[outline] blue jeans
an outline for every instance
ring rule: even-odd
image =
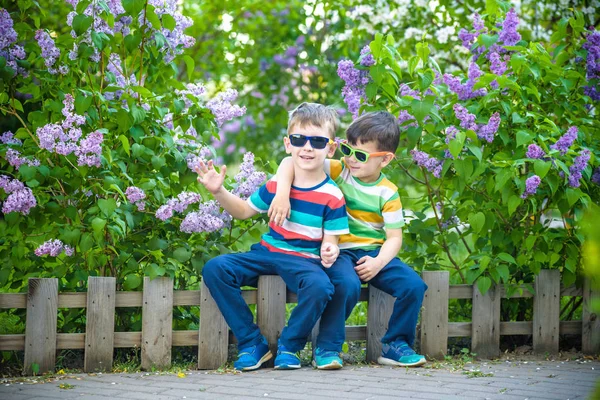
[[[207,262],[202,271],[203,278],[226,321],[237,339],[239,349],[258,344],[263,337],[258,327],[253,321],[253,316],[242,296],[240,288],[244,286],[257,286],[259,275],[280,275],[290,291],[297,293],[298,302],[281,334],[280,341],[292,353],[304,348],[308,337],[333,294],[334,287],[325,273],[319,259],[309,259],[270,251],[260,244],[254,244],[249,252],[243,253],[221,255]]]
[[[382,343],[387,343],[402,339],[412,346],[415,339],[415,332],[419,313],[427,286],[415,271],[395,257],[372,279],[368,283],[396,298],[386,334],[382,337]],[[361,281],[354,269],[358,260],[364,256],[370,256],[374,258],[379,254],[379,249],[368,251],[358,249],[354,250],[342,250],[334,265],[330,268],[325,270],[335,288],[334,294],[322,315],[317,346],[326,350],[341,351],[345,336],[345,321],[350,315],[359,298]]]

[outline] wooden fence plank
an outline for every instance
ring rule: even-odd
[[[556,270],[541,270],[539,275],[535,279],[534,285],[535,289],[533,317],[533,349],[537,354],[549,353],[553,354],[558,352],[560,304],[560,271]]]
[[[202,280],[201,288],[200,324],[199,329],[198,364],[198,369],[216,369],[227,362],[228,348],[228,337],[229,331],[228,326],[210,292]]]
[[[171,362],[172,334],[173,298],[173,280],[169,278],[156,278],[152,280],[148,277],[144,277],[143,295],[142,326],[141,369],[148,370],[154,367],[161,369],[170,367]]]
[[[423,271],[423,278],[428,286],[428,290],[425,293],[421,318],[421,353],[431,358],[442,358],[446,355],[448,347],[448,324],[449,272],[445,271]]]
[[[0,335],[0,351],[19,350],[24,350],[25,346],[25,334],[6,334],[4,335]]]
[[[0,309],[17,308],[27,308],[27,293],[0,293]]]
[[[500,352],[500,305],[501,301],[500,292],[500,287],[496,286],[491,287],[485,295],[480,292],[477,285],[473,285],[472,322],[472,338],[471,351],[477,354],[477,358],[483,358],[487,359],[497,357]]]
[[[88,283],[86,321],[84,368],[84,372],[108,371],[112,370],[114,342],[115,307],[116,295],[116,278],[112,277],[88,277]]]
[[[596,355],[600,354],[600,316],[592,308],[592,303],[600,304],[600,288],[596,285],[600,284],[600,279],[596,277],[595,279],[590,277],[584,281],[583,296],[582,331],[582,353]]]
[[[376,362],[381,355],[382,347],[381,340],[387,331],[389,322],[393,309],[395,298],[369,284],[369,298],[367,314],[367,352],[366,354],[367,362]]]
[[[56,351],[57,320],[58,312],[58,279],[54,278],[30,278],[28,282],[26,325],[25,350],[24,361],[24,375],[31,375],[35,368],[37,373],[54,372],[55,367]],[[37,367],[33,367],[34,363]]]
[[[266,367],[272,367],[277,350],[277,341],[285,325],[286,309],[286,286],[282,278],[277,275],[267,275],[265,276],[260,276],[258,281],[257,300],[257,324],[268,342],[273,358],[263,364]]]

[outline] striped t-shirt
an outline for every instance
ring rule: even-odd
[[[386,239],[385,229],[398,229],[404,226],[402,207],[397,187],[386,178],[383,172],[377,181],[370,183],[364,183],[352,176],[349,168],[345,168],[343,162],[336,160],[326,160],[324,170],[337,184],[343,193],[345,198],[349,221],[350,234],[340,236],[339,245],[340,249],[351,249],[360,248],[366,250],[371,250],[382,246]]]
[[[262,236],[261,244],[271,251],[289,254],[307,258],[320,258],[320,248],[324,234],[333,235],[340,235],[349,233],[348,220],[343,194],[331,178],[327,177],[322,182],[312,188],[299,188],[292,185],[290,193],[290,201],[291,211],[290,216],[281,227],[269,222],[269,232]],[[247,201],[250,206],[257,211],[263,213],[267,211],[276,193],[277,182],[274,176],[264,185],[254,192]]]

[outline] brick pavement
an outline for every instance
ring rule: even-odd
[[[55,399],[88,399],[106,400],[111,398],[120,399],[166,400],[175,399],[250,399],[254,398],[291,399],[399,399],[470,400],[474,399],[537,400],[593,399],[593,390],[600,390],[600,361],[492,361],[468,363],[461,370],[449,364],[440,367],[411,369],[374,366],[349,366],[337,371],[318,371],[307,367],[294,371],[278,371],[267,369],[246,373],[218,373],[214,371],[186,371],[184,378],[174,374],[148,373],[144,372],[128,374],[82,374],[65,376],[55,381],[34,384],[15,381],[3,382],[0,388],[0,399],[12,400]]]

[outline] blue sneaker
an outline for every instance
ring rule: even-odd
[[[264,337],[262,341],[256,345],[247,347],[240,350],[238,354],[238,359],[234,363],[234,369],[242,371],[250,371],[258,369],[263,363],[272,358],[272,354]]]
[[[420,366],[426,363],[425,357],[416,353],[404,340],[399,340],[389,343],[382,343],[382,355],[378,359],[378,363],[384,365],[410,367]]]
[[[277,355],[274,362],[274,369],[285,370],[295,369],[299,369],[301,366],[300,360],[296,353],[291,352],[283,345],[280,342],[278,345]]]
[[[313,366],[318,369],[323,370],[328,370],[341,369],[343,366],[343,361],[339,356],[339,352],[335,351],[328,350],[324,350],[318,347],[315,352],[315,358],[312,362]]]

